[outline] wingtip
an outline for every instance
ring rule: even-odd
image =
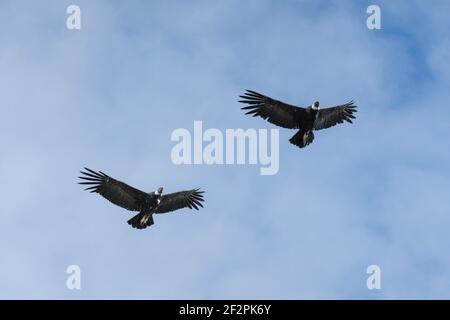
[[[259,98],[263,97],[265,96],[260,93],[253,90],[247,89],[246,89],[244,94],[248,99],[248,96],[251,96]]]
[[[203,187],[198,187],[200,188],[196,188],[195,191],[196,193],[201,194],[205,193],[204,189],[201,188]]]

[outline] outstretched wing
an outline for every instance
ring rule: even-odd
[[[351,101],[345,104],[319,110],[319,114],[314,123],[314,129],[319,130],[331,127],[339,123],[343,123],[345,121],[352,123],[351,119],[355,119],[353,113],[357,112],[356,108],[358,107]]]
[[[293,129],[294,128],[299,128],[299,120],[306,112],[304,108],[294,106],[271,98],[247,89],[245,94],[240,96],[243,100],[239,100],[240,103],[248,104],[248,106],[240,108],[243,110],[250,110],[244,114],[248,114],[255,116],[253,117],[259,116],[268,121],[280,127]]]
[[[159,206],[156,209],[155,213],[164,213],[176,210],[187,207],[190,209],[194,208],[194,209],[198,210],[198,207],[203,207],[202,202],[204,201],[203,196],[204,191],[200,191],[200,189],[193,189],[191,190],[178,192],[165,195],[162,196]]]
[[[122,182],[112,178],[100,171],[96,172],[85,167],[86,172],[81,171],[82,176],[78,177],[84,181],[78,183],[80,184],[89,186],[85,190],[98,193],[111,202],[119,206],[132,211],[141,211],[141,205],[147,196],[145,192],[136,189]]]

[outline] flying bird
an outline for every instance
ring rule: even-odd
[[[85,171],[79,171],[83,175],[78,178],[82,180],[79,184],[88,186],[85,190],[89,190],[92,193],[98,193],[105,198],[116,205],[131,211],[138,211],[139,213],[126,222],[134,228],[143,229],[154,224],[153,214],[160,214],[169,212],[184,208],[194,209],[199,210],[199,207],[203,207],[202,202],[204,201],[203,196],[204,191],[200,191],[201,188],[162,195],[163,191],[163,187],[159,187],[153,192],[147,193],[137,189],[111,177],[100,171],[96,172],[85,167]]]
[[[248,110],[245,114],[253,115],[254,117],[258,116],[280,127],[291,129],[300,129],[289,141],[298,147],[303,148],[313,142],[314,138],[313,131],[329,128],[339,123],[347,122],[352,123],[351,119],[355,119],[356,106],[353,101],[332,107],[320,109],[318,101],[314,102],[311,106],[304,108],[288,104],[271,98],[251,90],[246,90],[245,94],[240,96],[239,102],[248,105],[240,109]]]

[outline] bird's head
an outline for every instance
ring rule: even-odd
[[[319,110],[319,102],[317,101],[315,101],[311,107],[313,110]]]
[[[161,195],[163,191],[163,187],[160,187],[156,189],[155,194],[156,195]]]

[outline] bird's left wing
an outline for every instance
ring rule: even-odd
[[[319,114],[314,123],[314,129],[319,130],[331,127],[339,123],[343,123],[345,121],[352,123],[351,119],[355,119],[353,113],[357,112],[356,108],[358,107],[351,101],[345,104],[319,110]]]
[[[191,190],[178,192],[165,195],[162,196],[159,206],[156,209],[155,213],[164,213],[176,210],[187,207],[191,209],[200,209],[197,207],[202,207],[204,206],[200,203],[204,201],[203,196],[204,191],[200,191],[200,189],[193,189]]]
[[[78,183],[87,186],[86,190],[98,193],[105,198],[116,205],[132,211],[137,211],[141,210],[141,206],[143,201],[148,195],[144,192],[128,185],[107,175],[100,171],[96,172],[88,168],[83,168],[87,171],[81,171],[82,176],[78,177],[83,180]]]
[[[305,109],[300,107],[294,106],[271,98],[251,90],[247,90],[245,94],[240,96],[241,100],[238,101],[248,105],[240,109],[248,111],[244,114],[255,116],[254,117],[258,116],[278,126],[285,128],[294,129],[299,127],[299,121],[305,113]]]

